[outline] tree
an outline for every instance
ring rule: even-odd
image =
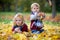
[[[56,1],[57,0],[52,0],[52,18],[55,18],[56,14],[56,3],[55,5]]]
[[[48,0],[48,1],[50,5],[51,7],[52,5],[52,18],[55,18],[56,14],[56,0]]]
[[[2,8],[2,11],[5,11],[7,8],[7,11],[11,11],[11,8],[10,7],[13,2],[14,4],[14,0],[0,0],[0,4]]]

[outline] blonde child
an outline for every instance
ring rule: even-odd
[[[44,26],[42,22],[42,21],[45,17],[45,14],[41,12],[40,13],[40,9],[39,11],[40,7],[38,3],[33,3],[31,6],[31,10],[32,12],[30,16],[31,23],[30,26],[31,32],[34,33],[38,34],[44,31],[42,28]]]
[[[15,15],[13,19],[13,26],[12,30],[15,34],[16,33],[28,32],[28,26],[24,23],[24,19],[22,14],[19,13]]]

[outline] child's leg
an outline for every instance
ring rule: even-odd
[[[45,29],[40,29],[40,33],[42,33],[44,30]]]
[[[32,33],[34,34],[38,34],[41,33],[37,30],[32,30]]]
[[[37,30],[32,30],[32,33],[35,33],[36,31]]]
[[[39,34],[43,32],[44,30],[45,29],[40,29],[40,31],[36,30],[33,30],[32,33],[35,34]]]

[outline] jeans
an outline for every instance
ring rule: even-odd
[[[35,34],[39,34],[43,32],[45,30],[43,29],[39,30],[40,31],[36,30],[32,30],[32,33]]]

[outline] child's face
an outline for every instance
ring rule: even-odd
[[[35,5],[31,8],[32,13],[33,12],[39,12],[39,7]]]
[[[21,20],[18,16],[15,21],[17,23],[15,24],[19,26],[22,25],[22,18]]]

